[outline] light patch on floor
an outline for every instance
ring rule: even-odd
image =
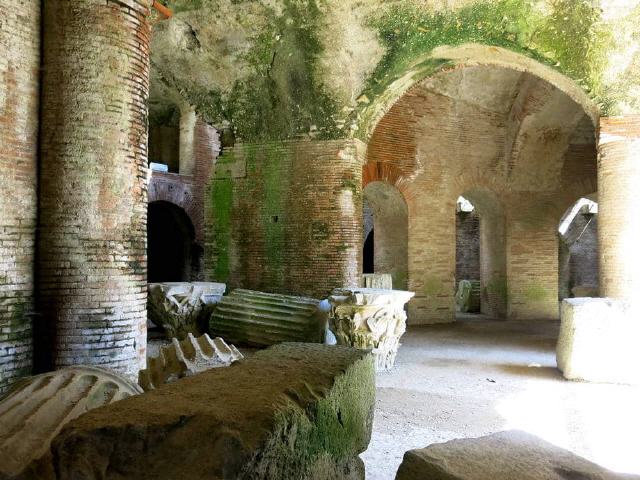
[[[565,381],[555,366],[555,345],[560,323],[546,321],[534,322],[496,321],[477,316],[453,324],[411,327],[403,338],[396,365],[392,371],[378,374],[376,408],[373,436],[369,448],[362,456],[366,466],[366,480],[392,480],[405,451],[456,438],[475,437],[512,428],[524,430],[615,471],[640,474],[640,460],[637,438],[640,431],[640,388],[620,385],[592,384]]]

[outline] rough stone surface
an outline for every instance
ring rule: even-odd
[[[373,274],[363,274],[362,288],[387,289],[393,289],[393,278],[391,274],[381,273],[375,273]]]
[[[399,340],[406,330],[406,314],[403,306],[414,296],[413,292],[397,290],[389,290],[362,288],[358,289],[335,289],[329,298],[331,306],[330,317],[330,328],[334,332],[338,344],[351,346],[364,349],[371,349],[376,361],[376,370],[387,370],[392,368],[400,345]]]
[[[567,379],[600,382],[640,384],[640,350],[637,345],[640,334],[637,309],[625,301],[606,298],[576,298],[563,300],[561,308],[561,325],[557,348],[557,365]]]
[[[206,333],[196,339],[190,332],[185,340],[179,341],[173,337],[171,345],[160,347],[159,356],[148,358],[146,369],[139,371],[139,384],[146,391],[152,390],[164,384],[169,383],[184,377],[194,375],[212,368],[229,366],[235,361],[242,359],[243,355],[232,345],[226,344],[222,338],[211,339]]]
[[[476,280],[461,280],[458,284],[458,289],[456,293],[456,309],[461,312],[468,313],[475,313],[480,311],[480,281]]]
[[[156,325],[164,328],[168,337],[173,338],[184,339],[190,333],[200,334],[202,322],[206,325],[206,320],[202,319],[210,311],[207,306],[216,304],[222,297],[226,289],[226,285],[221,283],[207,282],[168,282],[166,283],[149,283],[148,288],[148,317]]]
[[[363,463],[356,456],[367,448],[371,433],[375,393],[373,361],[368,353],[346,347],[303,344],[282,344],[260,352],[227,368],[213,369],[130,399],[87,413],[67,426],[55,440],[52,447],[59,480],[74,478],[96,479],[116,470],[119,479],[166,479],[187,478],[191,480],[232,478],[255,479],[364,479]]]
[[[45,458],[38,462],[43,456],[47,457],[51,440],[57,435],[65,424],[89,410],[118,401],[143,392],[138,386],[111,372],[95,367],[81,366],[67,368],[23,379],[15,384],[11,390],[0,401],[0,478],[11,478],[23,472],[26,478],[43,478],[47,473],[49,459]]]
[[[35,340],[43,343],[35,352],[53,351],[53,358],[41,358],[42,368],[87,364],[108,367],[135,380],[146,359],[146,273],[147,155],[147,114],[150,30],[147,20],[150,4],[149,0],[78,0],[72,2],[53,0],[43,3],[43,63],[42,68],[38,250],[37,276],[39,320]]]
[[[435,444],[425,448],[406,452],[402,463],[396,475],[396,480],[415,480],[419,479],[438,480],[516,480],[623,480],[640,479],[640,476],[617,474],[528,433],[516,430],[512,430],[477,438],[454,440],[445,443]]]
[[[324,342],[328,319],[328,309],[326,304],[311,298],[267,293],[241,289],[235,289],[214,307],[209,324],[210,334],[223,337],[227,341],[235,343],[256,346],[266,346],[289,341],[320,343]]]

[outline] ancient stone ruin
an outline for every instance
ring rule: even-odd
[[[168,283],[149,283],[148,288],[148,317],[155,324],[163,328],[169,338],[177,338],[181,340],[187,337],[189,333],[199,335],[206,326],[209,309],[221,299],[226,289],[226,285],[221,283],[207,282],[170,282]]]
[[[234,362],[243,358],[242,354],[232,345],[227,345],[223,339],[217,337],[212,340],[206,333],[197,339],[190,332],[185,339],[180,341],[176,338],[171,339],[171,345],[160,347],[160,354],[156,357],[147,358],[147,368],[141,370],[137,381],[145,391],[153,390],[166,383],[170,383],[184,377],[188,377],[212,368],[227,367]]]
[[[639,480],[640,476],[618,474],[603,468],[585,459],[525,432],[515,430],[492,434],[484,437],[464,439],[431,445],[423,449],[411,450],[405,453],[403,461],[396,475],[396,480],[414,480],[418,479],[439,480],[483,480],[487,479],[500,480],[566,480],[570,479],[591,480]]]
[[[375,394],[373,358],[366,352],[346,347],[305,344],[281,344],[260,352],[227,368],[213,369],[102,409],[92,411],[68,425],[53,443],[54,464],[60,480],[75,478],[99,478],[116,468],[120,479],[163,478],[180,478],[327,479],[364,479],[363,465],[358,455],[366,449],[371,435]]]
[[[146,391],[152,390],[164,384],[172,382],[187,376],[191,376],[209,369],[228,366],[244,357],[233,345],[229,345],[221,338],[217,337],[212,340],[207,334],[196,338],[189,332],[187,338],[180,341],[174,337],[170,345],[160,347],[159,356],[147,358],[147,368],[140,371],[138,384]]]
[[[465,313],[474,312],[480,312],[480,281],[474,280],[461,280],[458,284],[458,289],[456,293],[456,309],[461,312]]]
[[[414,296],[413,292],[394,290],[388,290],[361,288],[354,289],[337,289],[333,291],[329,299],[331,305],[330,326],[336,337],[338,344],[351,346],[363,349],[371,349],[376,361],[376,370],[387,370],[392,368],[400,345],[400,338],[406,330],[406,314],[403,306]]]
[[[79,367],[68,367],[57,371],[26,378],[15,384],[9,392],[0,399],[0,478],[14,478],[24,474],[26,478],[51,478],[49,448],[51,441],[67,423],[89,411],[142,393],[139,386],[109,371],[94,367],[83,366]]]
[[[228,295],[222,298],[213,310],[209,324],[211,334],[219,336],[230,342],[256,346],[266,346],[288,341],[311,342],[320,343],[324,342],[328,318],[328,313],[319,300],[310,298],[261,292],[242,289],[235,289]]]

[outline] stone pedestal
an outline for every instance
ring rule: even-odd
[[[640,334],[640,325],[637,320],[637,313],[627,302],[606,298],[575,298],[563,300],[561,310],[561,327],[557,347],[557,365],[567,379],[611,383],[640,384],[640,350],[637,345]]]
[[[201,334],[204,326],[206,330],[207,306],[216,304],[220,300],[226,289],[226,285],[222,283],[206,282],[169,282],[165,283],[149,283],[148,288],[148,318],[155,324],[165,329],[168,337],[183,339],[187,337],[188,333]]]
[[[363,288],[334,289],[329,299],[331,305],[330,320],[330,327],[336,337],[338,344],[347,345],[365,349],[371,349],[375,357],[377,371],[392,369],[400,345],[399,341],[406,329],[406,314],[403,306],[414,296],[414,292],[405,291]]]

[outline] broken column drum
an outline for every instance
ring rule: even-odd
[[[337,289],[333,291],[329,299],[331,305],[330,318],[330,328],[334,332],[338,344],[347,345],[365,349],[371,349],[375,357],[377,370],[387,370],[393,367],[398,349],[400,345],[400,338],[406,330],[406,314],[403,306],[416,294],[408,291],[361,288],[353,289]]]
[[[185,339],[189,333],[198,335],[206,329],[208,306],[213,306],[221,299],[226,289],[226,285],[222,283],[206,282],[169,282],[165,283],[149,283],[148,288],[148,318],[156,325],[163,328],[169,338]]]
[[[146,359],[146,257],[147,163],[147,114],[150,29],[147,20],[151,0],[77,0],[71,1],[51,0],[43,3],[43,58],[39,218],[37,278],[39,283],[38,323],[48,331],[36,332],[35,340],[52,343],[39,351],[53,351],[52,358],[42,358],[40,369],[85,364],[108,367],[135,380]]]

